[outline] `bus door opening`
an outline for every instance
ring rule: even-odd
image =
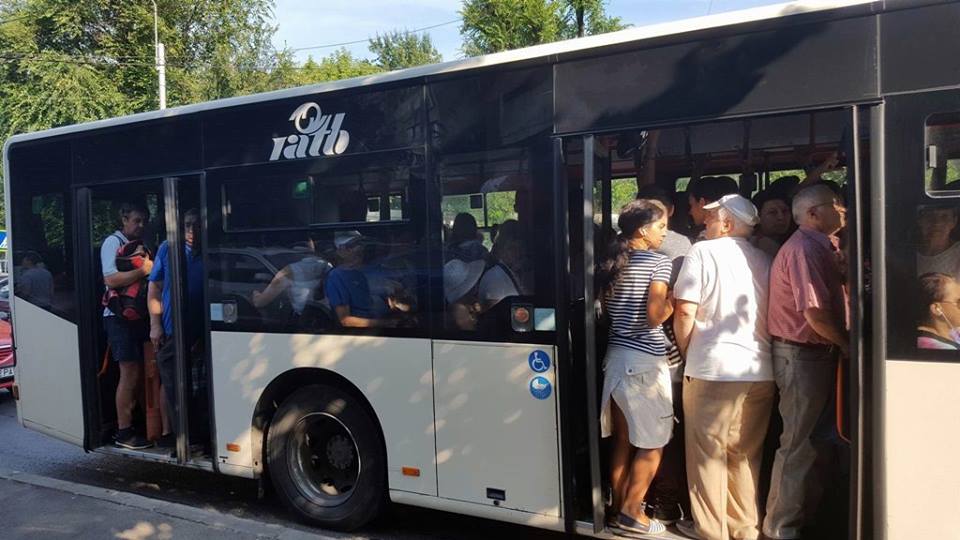
[[[649,281],[669,280],[670,297],[689,250],[699,242],[710,242],[716,235],[706,227],[716,212],[708,205],[726,195],[740,195],[756,210],[752,231],[745,238],[752,253],[771,264],[782,246],[797,230],[792,207],[797,193],[816,186],[847,207],[847,225],[832,237],[837,249],[836,270],[846,282],[846,290],[861,291],[864,283],[859,269],[869,266],[862,239],[865,174],[860,164],[866,162],[867,123],[854,121],[856,110],[846,109],[736,120],[572,138],[564,140],[565,173],[569,183],[571,296],[577,313],[571,316],[572,350],[580,365],[585,386],[575,398],[585,417],[577,419],[576,500],[577,520],[593,521],[595,530],[618,515],[616,506],[623,504],[624,492],[614,485],[617,476],[615,436],[601,439],[600,419],[604,402],[617,399],[616,391],[604,401],[605,369],[612,339],[620,351],[623,343],[635,343],[634,351],[654,347],[671,374],[664,393],[672,395],[672,434],[662,447],[662,457],[652,482],[644,486],[646,515],[669,525],[698,511],[690,504],[685,432],[683,391],[685,375],[695,379],[698,373],[680,351],[671,318],[651,333],[642,327],[648,311],[638,318],[618,304],[620,274],[603,283],[604,270],[611,268],[611,259],[634,250],[624,250],[623,215],[637,198],[651,201],[666,214],[668,232],[659,247],[647,247],[667,260],[663,278],[641,265],[629,272],[653,275]],[[861,466],[850,460],[859,443],[849,420],[857,415],[857,402],[859,359],[840,359],[838,374],[831,375],[815,432],[802,435],[816,440],[817,460],[808,472],[788,463],[783,474],[804,474],[816,479],[810,487],[823,495],[803,511],[818,518],[807,525],[823,536],[846,535],[851,510],[858,507],[850,495],[851,478]],[[750,459],[758,517],[768,511],[768,492],[778,484],[773,472],[784,424],[776,396],[785,381],[775,381],[766,303],[755,313],[742,319],[758,326],[757,378],[770,382],[771,397],[759,414],[763,415],[751,436],[761,441],[759,454]],[[699,307],[710,305],[708,296],[697,304],[695,333],[714,324]],[[646,425],[650,418],[628,418],[627,426]],[[766,298],[768,284],[764,275],[756,295]],[[853,315],[854,327],[863,329],[863,315]],[[624,403],[624,414],[645,409]],[[856,328],[850,327],[852,339],[862,343]],[[847,298],[839,297],[836,304],[849,309]],[[797,422],[788,417],[787,427]]]

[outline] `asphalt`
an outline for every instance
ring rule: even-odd
[[[152,540],[191,539],[215,540],[224,539],[303,540],[364,538],[350,535],[325,532],[318,534],[234,516],[211,509],[158,500],[131,493],[44,477],[33,474],[0,469],[0,508],[4,509],[0,525],[3,538],[8,540],[69,538],[81,540],[92,539]]]

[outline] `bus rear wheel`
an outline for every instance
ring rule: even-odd
[[[301,388],[284,400],[275,414],[267,435],[267,464],[275,488],[287,505],[305,520],[325,527],[348,531],[362,527],[376,517],[386,501],[386,462],[378,426],[359,399],[336,386],[317,384]]]

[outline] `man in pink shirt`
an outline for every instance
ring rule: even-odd
[[[834,235],[845,226],[845,209],[836,194],[823,184],[814,184],[799,191],[792,202],[792,214],[799,227],[781,248],[771,267],[767,327],[772,337],[774,376],[780,395],[779,409],[783,420],[783,431],[775,458],[763,529],[764,536],[775,539],[791,539],[800,537],[805,518],[815,511],[823,482],[815,475],[814,466],[821,441],[816,440],[825,429],[820,424],[833,421],[829,414],[838,356],[848,352],[845,285],[840,253]]]

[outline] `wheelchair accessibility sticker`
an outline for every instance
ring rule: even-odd
[[[541,376],[537,376],[530,380],[529,386],[531,394],[536,398],[540,400],[546,400],[550,395],[552,390],[552,386],[549,380]]]
[[[528,356],[528,362],[531,370],[536,373],[543,373],[549,370],[550,366],[550,358],[548,354],[541,350],[535,350]]]

